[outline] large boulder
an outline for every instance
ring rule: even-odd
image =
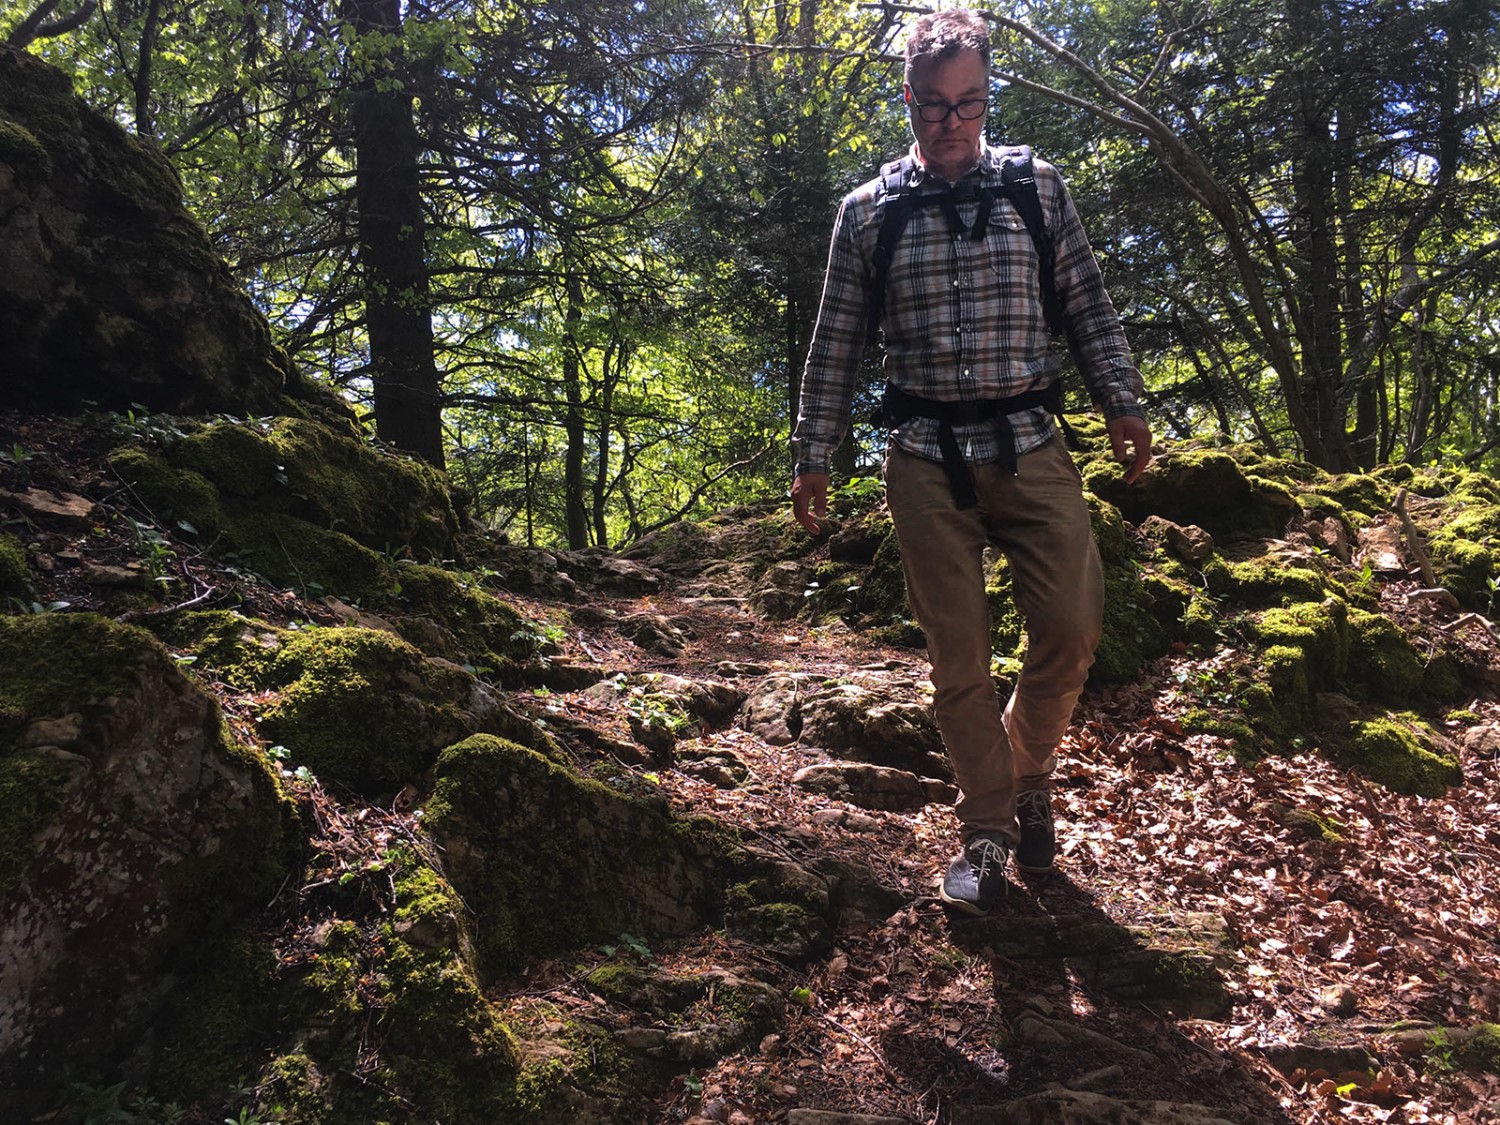
[[[303,389],[290,360],[272,343],[268,324],[233,280],[182,202],[181,182],[160,151],[134,138],[74,95],[67,76],[27,53],[0,45],[0,404],[11,408],[76,410],[82,401],[121,411],[136,403],[157,411],[253,413],[285,412],[285,394],[300,395]]]
[[[728,840],[708,823],[678,821],[654,802],[628,797],[504,739],[479,734],[447,749],[438,761],[423,822],[444,855],[445,871],[477,919],[476,940],[482,966],[490,972],[511,972],[532,955],[558,953],[617,937],[622,932],[679,936],[722,921],[724,885],[730,865]]]
[[[164,997],[164,964],[185,941],[205,939],[216,924],[269,899],[282,877],[283,801],[262,758],[232,741],[215,701],[184,677],[168,654],[144,632],[83,614],[0,618],[0,1103],[22,1108],[71,1064],[123,1058]]]

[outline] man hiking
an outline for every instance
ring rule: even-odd
[[[1104,583],[1080,479],[1055,422],[1061,403],[1053,336],[1065,333],[1091,396],[1104,413],[1112,449],[1133,483],[1150,463],[1151,434],[1139,402],[1144,389],[1089,244],[1059,173],[1024,149],[995,150],[982,139],[991,88],[989,26],[972,10],[948,10],[918,18],[906,39],[904,95],[914,139],[910,154],[844,198],[835,224],[820,309],[802,382],[792,497],[795,518],[815,535],[826,512],[830,457],[845,435],[866,335],[882,327],[887,387],[882,414],[890,429],[884,471],[887,502],[900,547],[909,602],[926,638],[938,725],[961,792],[955,807],[964,847],[941,880],[942,901],[971,914],[987,914],[1003,890],[1008,858],[1029,875],[1052,869],[1055,847],[1050,791],[1056,749],[1085,681],[1101,631]],[[991,635],[982,554],[992,544],[1009,559],[1015,603],[1026,622],[1027,648],[1016,688],[1002,710],[991,676]]]

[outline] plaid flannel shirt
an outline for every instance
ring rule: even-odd
[[[1008,200],[997,200],[982,240],[951,232],[939,206],[916,207],[892,257],[882,323],[886,380],[911,394],[943,401],[997,400],[1049,385],[1060,371],[1043,313],[1036,249],[1019,213]],[[882,209],[877,207],[878,177],[844,197],[835,225],[820,308],[804,373],[794,441],[797,473],[827,472],[830,457],[847,430],[859,362],[864,348],[873,275],[872,262]],[[1036,181],[1046,223],[1054,241],[1056,286],[1073,333],[1085,385],[1107,418],[1144,414],[1137,402],[1144,389],[1092,251],[1061,176],[1051,164],[1034,159]],[[1018,455],[1039,448],[1052,438],[1056,423],[1044,407],[1011,415]],[[894,431],[892,437],[907,453],[941,461],[936,421],[915,417]],[[995,430],[987,423],[954,426],[960,448],[969,462],[982,463],[998,458]],[[970,180],[1000,188],[1002,153],[985,144],[979,164],[957,186],[960,199]],[[947,190],[947,183],[917,164],[914,191]],[[972,189],[957,208],[966,228],[977,218],[978,200]]]

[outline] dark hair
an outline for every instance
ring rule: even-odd
[[[908,82],[915,63],[930,60],[950,59],[966,48],[978,51],[987,69],[990,64],[992,55],[989,26],[984,19],[972,10],[957,8],[923,15],[913,24],[906,41],[905,52],[905,76]]]

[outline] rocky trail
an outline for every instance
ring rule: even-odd
[[[669,977],[727,969],[770,982],[788,1002],[785,1027],[733,1056],[695,1067],[662,1104],[662,1120],[829,1122],[866,1119],[816,1116],[823,1109],[898,1122],[1480,1120],[1500,1110],[1495,1079],[1429,1065],[1425,1051],[1450,1014],[1494,1005],[1495,813],[1499,770],[1489,749],[1466,759],[1467,787],[1441,802],[1373,796],[1361,780],[1312,757],[1270,758],[1247,770],[1209,736],[1185,736],[1171,715],[1190,694],[1170,659],[1144,684],[1087,692],[1059,759],[1059,870],[1035,882],[1013,875],[1005,902],[989,919],[956,919],[937,901],[934,882],[959,842],[934,731],[923,707],[931,692],[920,651],[875,645],[845,628],[759,619],[737,599],[663,592],[596,605],[598,631],[569,636],[559,664],[582,658],[622,670],[609,687],[539,695],[531,710],[611,732],[619,761],[660,788],[673,807],[734,823],[751,843],[806,871],[856,871],[871,893],[842,905],[833,931],[769,951],[718,936],[671,949],[613,949]],[[627,1029],[664,1025],[659,1013],[618,1006],[581,983],[591,963],[538,966],[512,984],[512,996],[540,993]],[[709,686],[746,697],[734,717],[652,740],[630,699]]]
[[[774,506],[726,523],[722,541],[691,553],[650,541],[627,553],[505,550],[472,536],[468,571],[511,606],[534,656],[505,670],[420,657],[397,633],[441,651],[447,635],[409,606],[399,613],[265,580],[147,509],[105,469],[88,429],[12,418],[3,436],[33,450],[25,486],[6,491],[7,524],[26,537],[32,612],[59,619],[91,610],[151,628],[185,672],[210,691],[239,741],[266,754],[308,835],[298,860],[252,925],[276,957],[271,979],[326,989],[330,966],[355,965],[338,1019],[352,1042],[346,1077],[379,1090],[396,1049],[388,960],[392,944],[466,962],[497,933],[477,899],[457,911],[412,915],[406,876],[418,854],[460,888],[484,885],[471,867],[483,832],[461,832],[442,762],[385,795],[278,744],[277,724],[302,682],[257,687],[214,638],[229,619],[249,644],[284,651],[365,636],[465,702],[468,726],[431,739],[434,753],[475,724],[544,748],[612,800],[625,795],[679,827],[705,821],[739,840],[738,882],[718,909],[694,914],[669,875],[643,884],[634,852],[654,845],[595,839],[591,815],[536,824],[563,833],[534,853],[495,853],[508,878],[540,881],[551,917],[512,923],[567,934],[572,902],[641,898],[655,931],[626,927],[479,974],[488,1012],[509,1030],[522,1066],[564,1074],[565,1120],[873,1125],[877,1123],[1487,1121],[1500,1113],[1494,1020],[1500,1010],[1497,875],[1500,870],[1500,704],[1482,675],[1447,726],[1464,778],[1439,797],[1400,796],[1308,749],[1237,756],[1232,736],[1185,732],[1182,715],[1223,695],[1256,652],[1227,645],[1177,646],[1126,685],[1090,684],[1061,750],[1054,798],[1061,858],[1053,876],[1012,880],[1002,905],[985,920],[949,916],[934,889],[959,840],[921,649],[881,642],[835,615],[798,613],[821,543],[779,591],[737,548],[735,528],[785,519]],[[1460,630],[1471,670],[1497,667],[1493,637],[1390,576],[1382,605],[1415,635]],[[275,1061],[240,1096],[241,1115],[270,1125],[297,1087]],[[118,1117],[90,1117],[75,1101],[35,1121],[141,1120],[112,1086]],[[160,1119],[198,1125],[237,1108],[195,1101]],[[235,612],[185,640],[174,622],[229,605]],[[472,1049],[429,1028],[418,1035],[431,1057]],[[546,805],[537,779],[513,783],[517,807]],[[414,732],[448,723],[434,698]],[[141,598],[154,564],[166,597]]]

